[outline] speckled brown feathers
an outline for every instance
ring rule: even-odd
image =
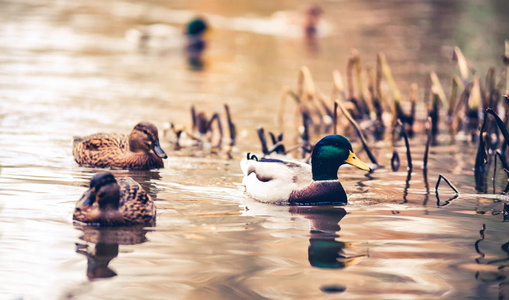
[[[144,169],[163,168],[164,164],[161,158],[166,158],[164,151],[160,148],[157,129],[153,124],[146,122],[139,122],[132,131],[129,136],[120,134],[110,134],[100,133],[87,136],[83,138],[78,138],[74,140],[73,151],[73,155],[76,162],[82,166],[118,169]]]
[[[100,208],[100,201],[96,201],[89,205],[81,205],[87,197],[96,192],[95,188],[93,187],[86,191],[78,202],[73,215],[73,220],[89,224],[105,226],[120,226],[141,225],[154,226],[156,218],[156,209],[152,199],[142,188],[138,183],[131,178],[122,178],[117,180],[120,190],[118,202],[118,209],[113,209],[110,207],[104,208]],[[97,196],[92,195],[92,198]]]

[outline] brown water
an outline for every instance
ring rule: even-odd
[[[468,195],[446,202],[453,195],[446,190],[439,203],[433,191],[438,174],[445,174],[465,194],[475,194],[473,168],[476,147],[460,140],[451,146],[447,135],[440,136],[441,145],[431,148],[428,188],[421,169],[424,139],[421,134],[411,141],[415,168],[408,181],[403,143],[373,143],[375,155],[387,167],[394,147],[399,150],[403,166],[399,172],[379,168],[371,177],[345,167],[340,178],[350,198],[347,207],[286,207],[258,203],[244,196],[239,161],[245,151],[260,151],[255,128],[260,125],[275,131],[278,96],[283,85],[294,87],[300,65],[308,65],[322,92],[330,93],[332,70],[344,71],[351,47],[361,51],[363,62],[374,66],[377,51],[385,51],[401,90],[406,94],[412,81],[422,84],[427,73],[436,69],[446,86],[456,67],[450,60],[450,49],[457,44],[483,75],[492,64],[500,75],[500,57],[509,26],[507,12],[509,7],[502,1],[330,1],[321,3],[331,32],[310,43],[299,37],[284,37],[269,17],[275,11],[305,9],[299,1],[148,1],[0,1],[0,173],[0,299],[240,299],[341,298],[366,299],[494,298],[507,297],[508,223],[502,223],[501,203]],[[139,120],[150,120],[162,129],[167,121],[189,126],[189,107],[193,104],[202,110],[222,112],[222,104],[229,103],[239,132],[238,146],[231,161],[224,155],[203,155],[172,151],[168,139],[161,141],[170,156],[164,169],[144,172],[115,171],[115,176],[132,176],[155,198],[158,212],[156,228],[101,230],[74,227],[70,218],[75,204],[97,169],[79,167],[71,157],[71,136],[102,132],[128,133]],[[180,47],[139,51],[123,39],[125,31],[137,25],[163,22],[179,27],[197,12],[207,17],[214,28],[207,36],[208,46],[203,58],[203,70],[194,70]],[[495,186],[499,192],[506,183],[501,173]],[[357,143],[353,143],[361,159],[368,160]]]

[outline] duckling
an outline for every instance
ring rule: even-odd
[[[136,125],[128,136],[120,134],[108,134],[100,133],[91,135],[81,138],[74,138],[73,155],[76,162],[82,166],[119,169],[144,169],[163,168],[164,164],[162,158],[167,158],[166,154],[162,149],[159,143],[158,132],[157,127],[151,123],[147,122],[141,122]]]
[[[122,178],[117,181],[113,174],[109,172],[105,172],[94,175],[91,180],[89,189],[85,192],[76,205],[73,215],[73,220],[89,224],[104,226],[115,226],[146,225],[151,226],[155,225],[156,215],[156,209],[152,199],[142,188],[139,184],[130,177]]]
[[[337,176],[338,169],[342,164],[347,163],[365,171],[371,171],[370,167],[357,158],[348,139],[340,135],[328,135],[320,140],[315,146],[312,152],[311,165],[297,161],[273,159],[263,159],[259,160],[254,156],[247,155],[241,162],[241,167],[244,174],[243,183],[247,194],[258,201],[268,203],[297,205],[306,204],[320,204],[347,203],[347,196]]]

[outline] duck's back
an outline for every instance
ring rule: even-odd
[[[269,203],[283,204],[288,202],[292,192],[303,188],[312,183],[311,167],[307,164],[296,161],[272,159],[263,159],[259,161],[243,159],[241,163],[241,167],[245,176],[243,181],[247,194],[259,201]]]
[[[131,178],[129,177],[119,179],[118,182],[121,188],[120,193],[120,202],[119,211],[123,214],[126,225],[144,224],[154,226],[155,225],[156,211],[154,203],[152,199],[138,183]]]
[[[128,136],[121,134],[109,134],[99,133],[80,138],[74,138],[73,155],[77,163],[82,166],[101,167],[121,167],[122,163],[125,159],[129,150]]]

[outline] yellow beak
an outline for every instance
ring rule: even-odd
[[[351,150],[349,156],[345,161],[345,163],[347,163],[360,169],[366,171],[372,171],[370,170],[372,169],[359,159],[356,156]]]

